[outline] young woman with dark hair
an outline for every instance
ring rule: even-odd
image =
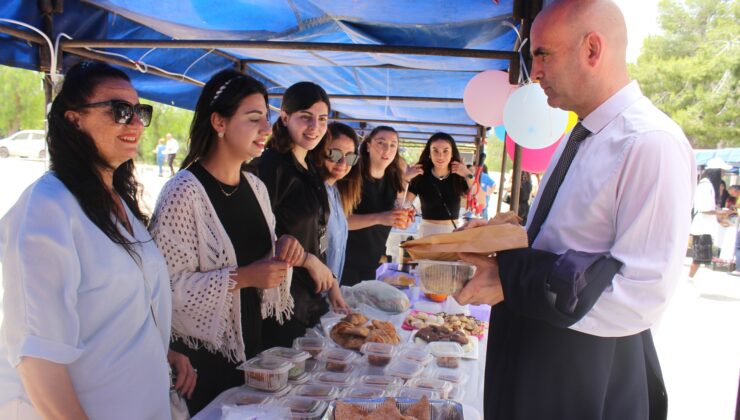
[[[198,100],[190,132],[190,146],[182,168],[164,187],[160,195],[150,227],[154,240],[163,252],[168,263],[173,293],[173,345],[189,356],[199,375],[199,383],[187,405],[192,415],[198,412],[224,390],[244,383],[243,372],[236,369],[238,365],[267,348],[261,341],[264,319],[271,319],[278,323],[287,322],[291,318],[290,267],[303,262],[303,249],[295,238],[285,234],[276,240],[274,217],[265,185],[255,176],[244,171],[244,164],[262,153],[271,130],[268,118],[268,101],[265,86],[253,78],[233,70],[216,73],[205,85]]]
[[[358,150],[359,140],[354,130],[349,126],[338,122],[334,122],[327,126],[331,135],[323,139],[329,143],[328,152],[322,153],[324,149],[321,144],[315,149],[321,152],[311,152],[313,157],[326,186],[331,213],[327,226],[328,239],[327,256],[327,265],[337,279],[341,279],[345,260],[348,230],[347,217],[351,215],[360,198],[362,181]]]
[[[411,180],[405,200],[410,203],[418,196],[421,204],[422,222],[420,229],[420,236],[426,236],[431,234],[452,232],[457,227],[461,203],[461,199],[465,196],[473,182],[474,176],[463,163],[453,137],[446,133],[439,132],[432,135],[427,142],[420,156],[418,163],[423,169],[423,174]]]
[[[139,207],[139,188],[133,174],[139,140],[152,115],[152,107],[141,103],[126,74],[106,64],[82,62],[70,68],[48,116],[49,130],[47,138],[51,170],[29,187],[0,222],[0,258],[3,266],[4,310],[0,367],[0,419],[56,418],[97,419],[170,418],[168,359],[176,365],[180,393],[189,394],[195,385],[195,374],[186,357],[170,351],[171,297],[165,261],[145,228],[146,218]]]
[[[313,161],[307,157],[308,152],[318,147],[328,134],[327,130],[330,108],[328,94],[319,86],[310,82],[298,82],[284,91],[279,119],[273,124],[273,133],[268,143],[266,152],[252,164],[260,178],[265,183],[276,219],[276,231],[280,234],[290,234],[296,237],[307,253],[301,265],[294,268],[291,289],[291,293],[295,304],[293,317],[281,324],[271,319],[266,319],[262,337],[265,346],[291,346],[294,339],[305,334],[306,329],[316,325],[329,308],[323,293],[328,292],[329,302],[335,308],[346,308],[338,283],[325,263],[325,256],[328,244],[327,228],[330,212],[326,189]],[[326,153],[329,141],[324,141],[322,153]]]
[[[406,182],[404,176],[413,177],[422,170],[416,166],[410,166],[404,171],[401,166],[402,160],[398,153],[399,140],[397,132],[390,126],[377,126],[360,145],[360,161],[362,177],[361,199],[354,212],[348,219],[349,231],[345,264],[342,276],[342,284],[351,286],[365,280],[375,279],[375,273],[381,258],[385,253],[385,246],[392,227],[402,227],[407,224],[409,215],[405,209],[394,208]]]

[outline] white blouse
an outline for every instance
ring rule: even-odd
[[[53,173],[46,173],[26,190],[0,223],[0,259],[3,271],[4,317],[0,347],[0,412],[3,418],[34,418],[35,414],[28,406],[29,400],[15,368],[25,355],[66,365],[77,395],[86,414],[92,419],[170,419],[168,367],[166,357],[169,342],[171,315],[171,298],[165,262],[144,226],[126,209],[133,231],[133,237],[124,229],[120,229],[128,240],[141,242],[133,246],[141,259],[136,262],[122,246],[114,243],[85,215],[74,196]]]

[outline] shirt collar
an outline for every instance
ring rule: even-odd
[[[592,133],[598,133],[610,122],[635,102],[643,97],[643,95],[636,81],[632,81],[615,93],[587,116],[583,119],[582,124],[585,127]]]

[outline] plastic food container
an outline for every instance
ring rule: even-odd
[[[305,372],[304,373],[300,375],[296,378],[292,379],[289,378],[288,383],[291,385],[299,385],[304,384],[308,382],[311,376],[309,373]]]
[[[436,359],[436,362],[439,367],[450,368],[458,368],[460,363],[461,358],[464,353],[461,346],[457,343],[453,342],[433,342],[428,345],[429,350]]]
[[[292,395],[314,399],[329,401],[336,399],[339,395],[340,391],[338,387],[324,384],[312,384],[307,384],[296,386],[293,390]]]
[[[450,390],[446,398],[454,401],[461,402],[464,396],[465,392],[465,388],[461,385],[453,385],[450,389]]]
[[[419,399],[426,395],[428,399],[433,400],[437,400],[442,398],[438,392],[430,390],[416,388],[404,387],[398,392],[397,397],[402,398]]]
[[[284,347],[275,347],[264,351],[260,354],[263,359],[274,359],[287,361],[292,363],[293,367],[289,371],[289,379],[295,380],[296,379],[306,372],[306,360],[312,356],[308,352],[296,349]]]
[[[424,365],[408,360],[401,359],[391,362],[385,369],[385,374],[397,377],[406,380],[411,379],[419,375],[424,368]]]
[[[383,388],[375,387],[364,385],[354,385],[345,389],[343,397],[346,398],[354,398],[369,399],[382,398],[388,396],[388,393]]]
[[[325,370],[333,372],[348,372],[352,370],[352,364],[358,356],[355,352],[348,350],[335,348],[333,349],[327,349],[320,354],[320,359],[324,364]]]
[[[267,404],[273,402],[274,398],[267,394],[261,392],[253,391],[247,388],[242,387],[238,391],[231,395],[223,401],[223,405],[235,405],[239,406],[243,405],[260,404]]]
[[[404,359],[425,366],[431,362],[434,358],[431,354],[429,350],[424,346],[413,345],[402,350],[399,355],[401,359]]]
[[[452,387],[452,384],[448,382],[439,379],[422,377],[417,377],[406,382],[406,387],[432,391],[438,393],[442,399],[446,399]]]
[[[426,293],[451,295],[456,293],[462,289],[467,282],[471,280],[475,272],[475,266],[466,262],[448,261],[420,260],[416,260],[418,264],[416,269],[416,273],[420,281],[422,291]]]
[[[458,385],[462,386],[467,382],[468,376],[463,370],[436,369],[430,372],[430,377],[446,381],[451,383],[454,385]]]
[[[291,410],[292,419],[309,420],[317,420],[321,419],[329,404],[325,401],[302,397],[294,396],[290,396],[282,399],[282,404]]]
[[[367,356],[368,363],[373,366],[387,366],[395,352],[395,345],[386,343],[367,342],[361,347],[360,351]]]
[[[286,387],[288,380],[288,374],[293,365],[291,362],[275,359],[264,359],[258,356],[247,361],[241,364],[238,369],[243,370],[245,375],[245,383],[253,388],[266,391],[276,391]]]
[[[316,358],[324,349],[328,347],[327,342],[323,338],[317,337],[299,337],[294,340],[293,344],[293,348],[304,351],[309,353],[311,357]]]
[[[360,377],[356,384],[359,386],[365,386],[383,389],[387,392],[393,391],[403,385],[403,379],[395,376],[387,375],[365,375]]]
[[[350,373],[330,372],[317,372],[312,376],[311,381],[315,383],[323,384],[340,387],[345,387],[351,384],[353,378]]]

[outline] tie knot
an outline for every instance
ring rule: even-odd
[[[570,135],[569,139],[576,142],[580,142],[586,138],[591,132],[584,126],[583,126],[581,122],[578,122],[573,129]]]

